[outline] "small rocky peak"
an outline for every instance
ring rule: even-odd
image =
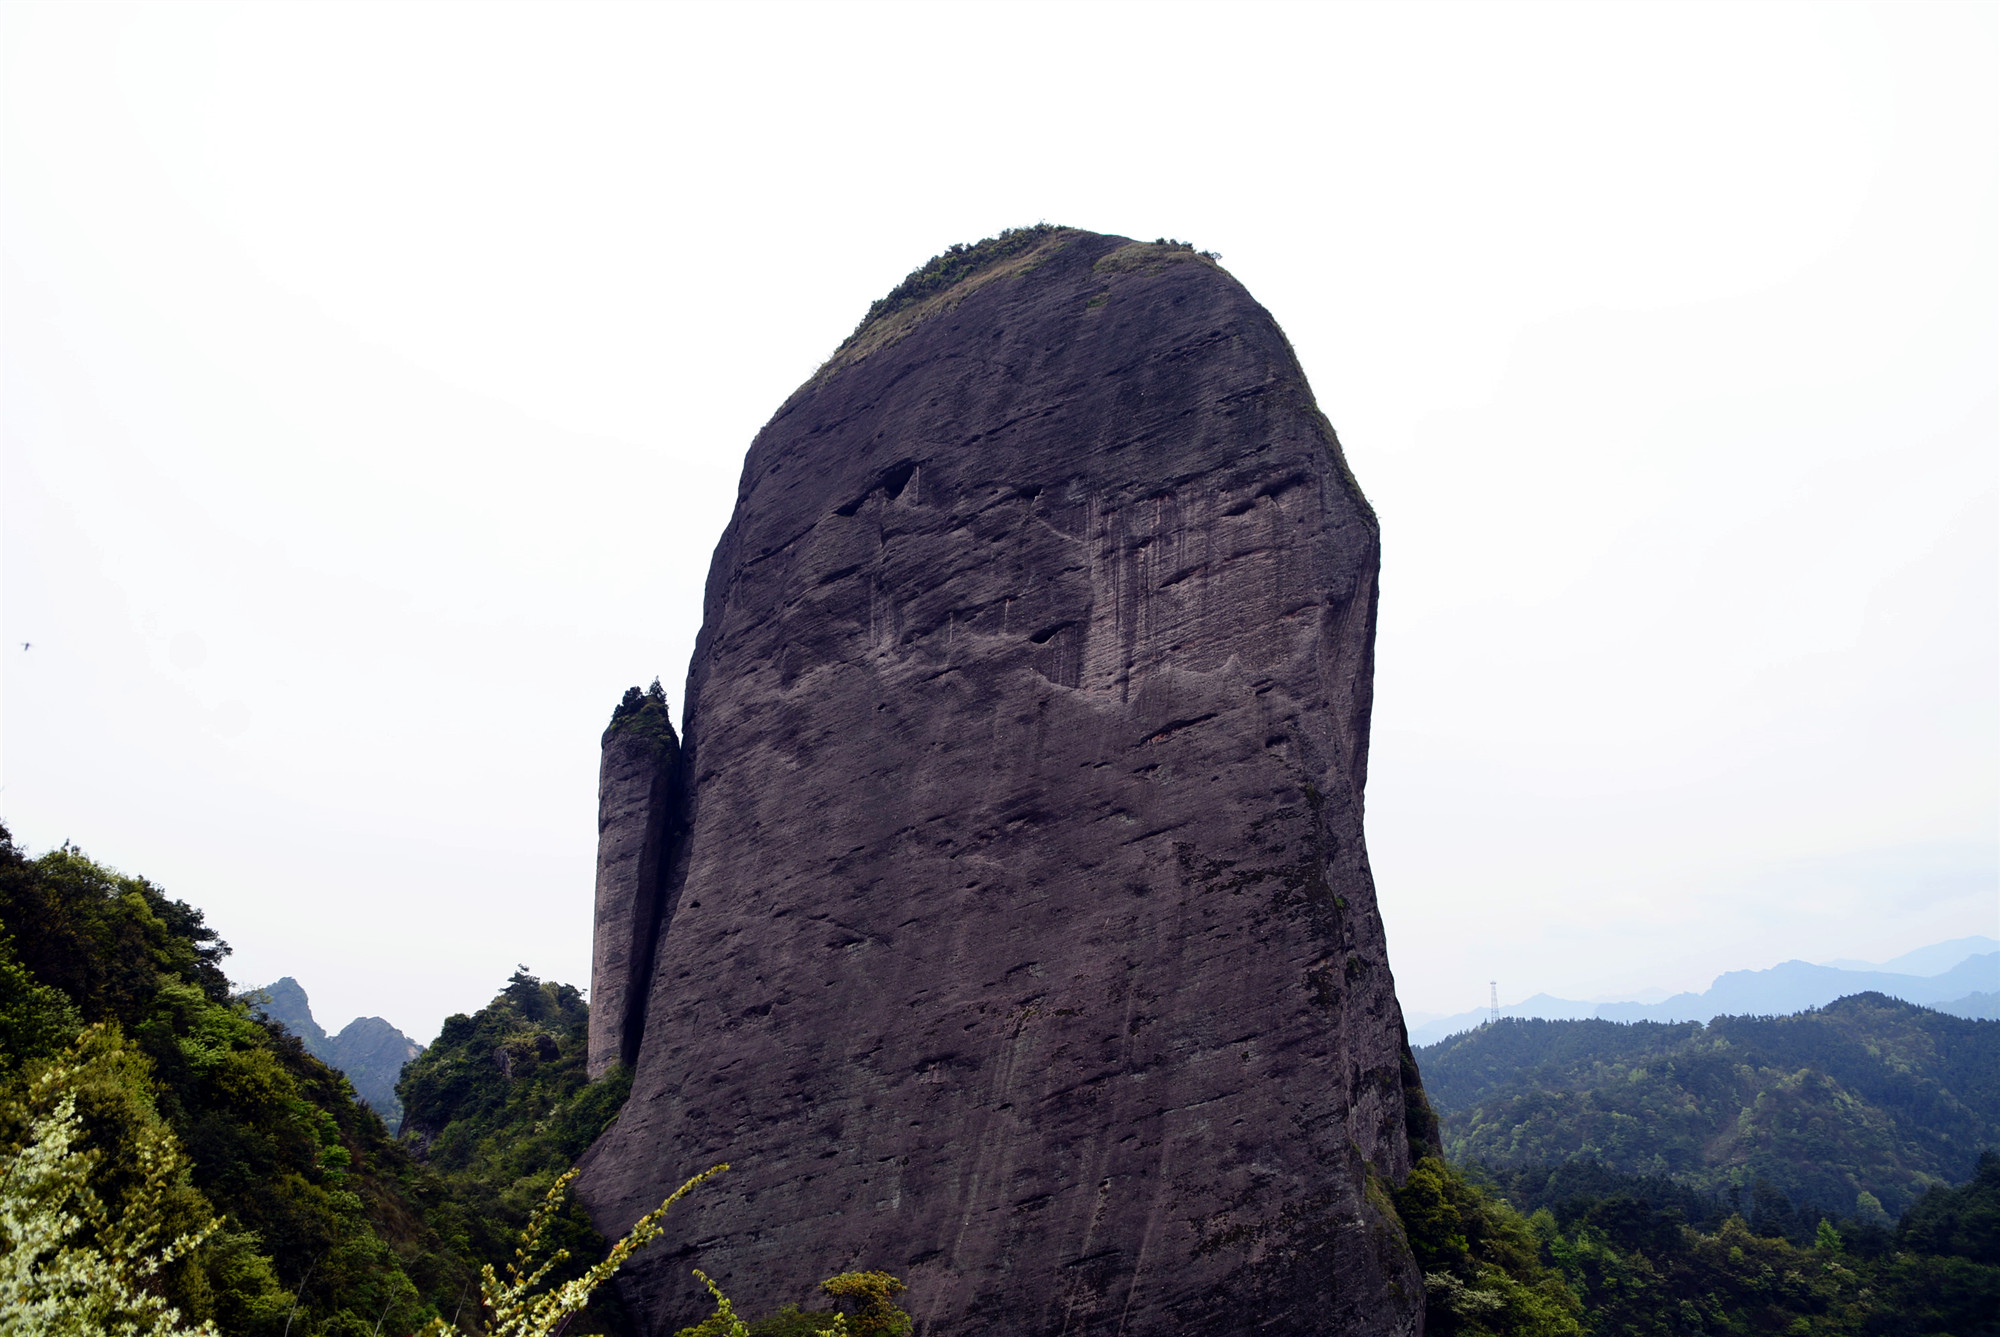
[[[664,742],[671,746],[678,746],[678,740],[671,721],[669,708],[660,680],[656,677],[649,688],[643,690],[636,686],[629,688],[614,711],[602,741],[608,744],[615,736],[632,735]]]

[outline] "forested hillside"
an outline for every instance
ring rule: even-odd
[[[1489,1193],[1528,1218],[1543,1253],[1582,1302],[1588,1334],[1764,1333],[1974,1336],[2000,1332],[2000,1104],[2000,1025],[1940,1014],[1879,995],[1859,995],[1797,1016],[1719,1018],[1705,1025],[1508,1019],[1416,1051],[1449,1153]],[[1430,1332],[1499,1331],[1470,1313]]]
[[[380,1115],[392,1133],[399,1129],[403,1110],[394,1091],[404,1065],[424,1049],[381,1017],[356,1018],[337,1034],[329,1035],[314,1018],[307,994],[295,978],[283,977],[250,997],[253,1013],[282,1024],[287,1031],[299,1038],[311,1054],[346,1075],[359,1097]]]
[[[1428,1337],[1795,1333],[1890,1337],[1993,1337],[2000,1308],[2000,1156],[1967,1162],[1990,1132],[1995,1074],[1990,1029],[1866,997],[1808,1016],[1703,1027],[1619,1027],[1604,1023],[1506,1023],[1423,1055],[1448,1140],[1464,1152],[1467,1111],[1485,1146],[1523,1147],[1542,1157],[1463,1172],[1428,1154],[1392,1201],[1425,1275]],[[85,1154],[114,1213],[146,1192],[145,1162],[165,1144],[185,1149],[189,1168],[161,1179],[156,1213],[172,1235],[214,1215],[223,1228],[147,1283],[189,1320],[248,1337],[370,1337],[414,1333],[434,1316],[479,1327],[478,1265],[507,1263],[534,1204],[616,1116],[629,1088],[625,1073],[584,1080],[588,1011],[578,990],[518,971],[482,1010],[449,1018],[436,1042],[403,1072],[406,1137],[396,1142],[344,1078],[228,992],[224,945],[195,908],[66,848],[28,859],[0,827],[0,1160],[14,1173],[29,1125],[48,1116],[48,1073],[72,1072]],[[1800,1206],[1764,1171],[1794,1173],[1784,1184],[1968,1182],[1930,1188],[1901,1216]],[[846,1305],[855,1334],[907,1332],[887,1273],[836,1276],[817,1302]],[[577,1275],[607,1247],[573,1203],[550,1221],[548,1242],[572,1251],[554,1279]],[[833,1316],[788,1306],[751,1323],[754,1337],[807,1337]],[[630,1330],[608,1289],[563,1330],[573,1336]],[[1710,1141],[1743,1154],[1686,1157],[1697,1114],[1728,1134]],[[1635,1176],[1626,1167],[1683,1164],[1695,1171]],[[1501,1136],[1509,1111],[1525,1112],[1524,1131]],[[0,1263],[17,1246],[0,1219]],[[1738,1099],[1734,1125],[1716,1113]],[[1712,1178],[1733,1164],[1747,1179]]]
[[[1868,1219],[1899,1215],[1933,1185],[1965,1182],[1984,1148],[2000,1147],[2000,1024],[1950,1016],[1870,993],[1811,1011],[1784,1017],[1722,1017],[1704,1025],[1507,1019],[1418,1051],[1427,1091],[1440,1114],[1450,1157],[1508,1170],[1591,1159],[1622,1174],[1661,1177],[1713,1194],[1748,1195],[1762,1183],[1801,1207]]]
[[[584,1076],[589,1010],[576,987],[539,981],[521,967],[493,1000],[476,1014],[450,1016],[432,1046],[405,1067],[398,1091],[405,1113],[403,1142],[446,1184],[448,1204],[435,1214],[445,1233],[461,1252],[483,1258],[506,1257],[530,1211],[617,1114],[630,1088],[630,1074],[620,1068],[593,1084]],[[574,1276],[604,1254],[605,1245],[574,1200],[552,1222],[549,1239],[573,1255],[554,1275],[559,1281]],[[614,1294],[606,1288],[567,1333],[622,1332],[624,1321]]]
[[[591,1129],[551,1114],[543,1081],[471,1078],[446,1093],[423,1087],[427,1125],[441,1146],[471,1148],[435,1167],[396,1141],[343,1077],[231,994],[220,964],[229,950],[197,910],[140,878],[119,875],[67,847],[30,860],[0,827],[0,1156],[12,1160],[32,1122],[49,1117],[50,1092],[33,1078],[60,1064],[81,1074],[75,1098],[86,1153],[98,1167],[113,1217],[143,1188],[137,1169],[163,1133],[186,1154],[190,1170],[165,1186],[164,1219],[170,1234],[219,1215],[223,1227],[150,1283],[190,1322],[213,1321],[223,1333],[272,1337],[415,1332],[428,1318],[477,1307],[477,1266],[507,1263],[529,1205],[589,1140]],[[622,1088],[562,1078],[562,1097],[600,1122],[622,1099]],[[573,1211],[558,1227],[584,1262],[603,1256],[604,1245]],[[549,998],[557,1013],[577,994],[517,976],[503,999]],[[475,1119],[474,1135],[458,1133],[461,1109]],[[500,1089],[487,1103],[465,1096]]]

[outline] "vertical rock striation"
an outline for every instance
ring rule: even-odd
[[[750,1313],[810,1299],[814,1281],[846,1268],[883,1268],[906,1279],[919,1334],[1417,1333],[1423,1287],[1378,1181],[1400,1182],[1429,1119],[1408,1055],[1362,837],[1378,563],[1377,526],[1278,326],[1231,276],[1189,248],[1041,227],[948,253],[895,291],[751,444],[733,518],[716,552],[686,700],[676,827],[630,1102],[585,1162],[583,1197],[607,1234],[621,1230],[690,1172],[726,1158],[737,1167],[679,1210],[671,1239],[629,1267],[624,1290],[649,1333],[666,1334],[704,1313],[697,1264]]]
[[[644,1008],[648,969],[661,919],[664,865],[674,776],[680,748],[658,680],[646,691],[629,688],[602,737],[599,789],[599,840],[596,884],[591,1003],[586,1059],[587,1074],[594,1080],[618,1064],[634,1061]]]

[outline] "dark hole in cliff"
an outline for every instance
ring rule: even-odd
[[[1295,472],[1268,483],[1260,488],[1257,495],[1261,497],[1277,498],[1289,491],[1311,481],[1310,475]]]
[[[1083,640],[1081,630],[1075,623],[1066,621],[1045,628],[1029,637],[1034,649],[1034,667],[1048,682],[1067,688],[1079,687],[1081,679]]]
[[[877,490],[881,490],[891,500],[899,498],[918,468],[915,462],[906,460],[887,469],[872,487],[849,502],[837,508],[835,514],[842,517],[855,516],[868,498]]]

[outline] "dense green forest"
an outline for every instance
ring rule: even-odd
[[[508,1256],[531,1210],[616,1115],[630,1087],[630,1076],[620,1068],[594,1084],[585,1075],[588,1010],[580,991],[570,985],[541,982],[521,967],[493,1000],[476,1014],[450,1016],[430,1048],[406,1066],[398,1089],[404,1110],[402,1141],[410,1154],[421,1158],[447,1189],[433,1216],[453,1246],[466,1255],[489,1260]],[[572,1255],[552,1276],[565,1281],[605,1254],[606,1245],[572,1199],[550,1224],[549,1241]],[[606,1288],[568,1333],[621,1332],[627,1328],[613,1292]]]
[[[1508,1021],[1422,1052],[1453,1166],[1419,1141],[1417,1171],[1389,1196],[1426,1277],[1430,1335],[1822,1333],[1878,1337],[1996,1337],[2000,1328],[2000,1163],[1993,1146],[1996,1023],[1963,1021],[1867,996],[1790,1019],[1722,1019],[1705,1028]],[[65,848],[30,859],[0,827],[0,1158],[19,1165],[31,1126],[49,1117],[51,1074],[66,1073],[95,1189],[113,1209],[150,1194],[166,1240],[214,1216],[222,1226],[145,1281],[187,1321],[250,1337],[411,1334],[435,1317],[478,1327],[480,1265],[505,1266],[532,1211],[623,1104],[627,1077],[585,1080],[586,1004],[578,990],[518,971],[482,1010],[454,1017],[402,1075],[403,1137],[394,1140],[345,1079],[231,993],[221,965],[228,949],[195,908]],[[902,1337],[911,1327],[887,1273],[830,1277],[818,1308],[745,1316],[752,1337],[809,1337],[842,1313],[853,1337]],[[544,1242],[572,1254],[549,1280],[575,1278],[608,1247],[573,1203],[543,1221]],[[608,1287],[565,1333],[629,1331]],[[722,1314],[682,1337],[724,1337],[734,1319]],[[14,1243],[0,1237],[0,1283]],[[1908,1202],[1899,1222],[1881,1205]]]
[[[1581,1305],[1583,1331],[1591,1334],[1780,1333],[1979,1337],[2000,1333],[2000,1023],[1965,1020],[1868,993],[1790,1017],[1721,1017],[1706,1025],[1507,1019],[1417,1051],[1427,1093],[1437,1109],[1464,1216],[1519,1224]],[[1433,1334],[1555,1331],[1512,1322],[1491,1297],[1466,1303],[1457,1280],[1429,1275]],[[1412,1235],[1422,1259],[1429,1239],[1478,1237],[1435,1225]]]
[[[1397,1200],[1427,1281],[1427,1336],[1583,1333],[1596,1337],[1785,1334],[1801,1337],[1991,1337],[2000,1332],[2000,1156],[1986,1155],[1969,1185],[1929,1190],[1893,1230],[1850,1220],[1816,1219],[1805,1244],[1793,1241],[1770,1225],[1755,1229],[1735,1211],[1714,1212],[1708,1202],[1667,1181],[1635,1179],[1593,1166],[1510,1179],[1456,1172],[1437,1162],[1425,1162]],[[1558,1277],[1572,1309],[1544,1278]]]
[[[1586,1158],[1627,1175],[1664,1177],[1745,1204],[1761,1183],[1800,1208],[1882,1222],[1905,1211],[1931,1186],[1967,1181],[1983,1148],[2000,1148],[2000,1024],[1951,1016],[1875,994],[1863,994],[1790,1017],[1718,1017],[1708,1025],[1507,1019],[1426,1047],[1418,1055],[1427,1092],[1440,1114],[1451,1159],[1505,1169],[1559,1165]]]
[[[0,1148],[13,1153],[32,1119],[48,1114],[33,1077],[61,1061],[79,1064],[83,1080],[75,1101],[86,1145],[108,1171],[101,1190],[114,1212],[139,1185],[130,1170],[147,1138],[163,1127],[185,1153],[190,1169],[167,1188],[166,1221],[174,1228],[219,1215],[223,1227],[153,1280],[186,1322],[212,1321],[225,1333],[272,1337],[413,1332],[431,1317],[477,1309],[477,1267],[508,1262],[529,1209],[623,1100],[618,1083],[584,1084],[576,992],[519,975],[478,1018],[454,1017],[419,1077],[420,1109],[439,1156],[394,1140],[344,1077],[232,995],[220,964],[228,949],[198,911],[149,883],[105,869],[67,846],[30,860],[0,827]],[[449,1075],[473,1045],[519,1045],[524,1034],[536,1069],[516,1076]],[[584,1260],[602,1257],[606,1246],[572,1208],[556,1223],[555,1234]],[[614,1312],[573,1326],[574,1334],[616,1327]]]

